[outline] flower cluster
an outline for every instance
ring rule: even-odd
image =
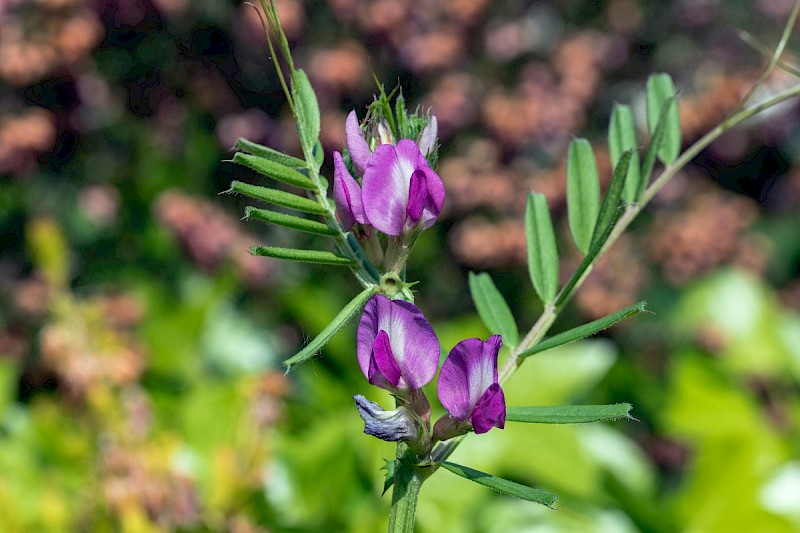
[[[357,356],[362,372],[371,384],[390,391],[398,401],[398,408],[386,412],[376,403],[367,401],[363,396],[355,396],[358,409],[365,422],[365,432],[387,441],[406,441],[423,453],[429,451],[433,442],[445,440],[468,432],[485,433],[493,427],[504,428],[506,410],[503,392],[498,382],[497,360],[502,341],[498,334],[484,341],[473,337],[460,342],[450,352],[441,369],[438,382],[438,398],[448,413],[437,421],[431,434],[429,404],[421,388],[432,380],[437,371],[440,355],[440,346],[433,328],[414,304],[377,294],[367,302],[359,324],[357,338]]]
[[[346,121],[346,153],[334,152],[334,200],[341,225],[347,231],[351,231],[362,244],[373,262],[387,272],[399,272],[418,234],[433,225],[442,209],[445,193],[443,182],[430,165],[436,158],[437,121],[435,117],[408,115],[402,107],[391,118],[391,124],[376,105],[362,126],[353,110]]]

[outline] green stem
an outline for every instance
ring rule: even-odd
[[[413,533],[414,529],[417,502],[423,479],[414,469],[402,465],[397,468],[394,484],[388,533]]]

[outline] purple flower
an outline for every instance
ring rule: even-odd
[[[406,230],[419,226],[423,229],[431,227],[441,211],[445,196],[444,186],[440,178],[430,167],[415,141],[408,139],[402,139],[395,145],[383,144],[377,147],[370,158],[364,173],[362,194],[364,210],[370,223],[381,232],[390,235],[399,236]]]
[[[357,354],[360,367],[370,383],[385,389],[419,389],[433,378],[438,367],[440,348],[435,332],[418,308],[412,304],[401,300],[391,300],[379,294],[372,297],[366,304],[359,324],[357,336]]]
[[[342,225],[345,231],[350,231],[355,222],[366,224],[368,223],[364,210],[362,200],[362,191],[358,184],[348,170],[339,151],[334,153],[334,189],[333,187],[335,205]]]
[[[502,342],[500,335],[494,335],[485,341],[475,338],[467,339],[457,344],[452,350],[443,364],[438,382],[438,395],[441,403],[448,411],[451,417],[460,421],[470,421],[476,434],[485,433],[493,427],[503,428],[505,423],[506,409],[503,391],[498,383],[497,358]]]
[[[361,131],[355,111],[351,111],[346,120],[345,128],[346,142],[351,159],[358,174],[363,175],[370,157],[372,153],[368,145],[363,132]]]
[[[435,116],[430,116],[429,121],[420,134],[418,140],[418,145],[423,155],[427,157],[429,155],[433,152],[436,146],[438,131],[438,124]]]

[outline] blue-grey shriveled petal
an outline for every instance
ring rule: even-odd
[[[382,440],[393,442],[404,440],[413,441],[417,440],[419,433],[413,417],[406,407],[400,407],[390,411],[383,410],[379,404],[368,401],[364,396],[356,395],[354,397],[358,411],[365,424],[364,433],[374,436]]]

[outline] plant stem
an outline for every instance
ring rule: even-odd
[[[414,469],[402,464],[397,468],[394,482],[388,533],[413,533],[416,514],[416,508],[420,490],[423,482],[423,477]]]
[[[767,100],[732,115],[697,141],[685,151],[673,162],[664,168],[661,174],[643,193],[641,202],[629,205],[596,258],[595,264],[614,243],[647,204],[669,181],[673,177],[700,152],[730,129],[757,114],[796,96],[800,95],[800,84],[775,95]],[[547,304],[539,318],[518,346],[514,349],[499,375],[499,381],[502,385],[511,377],[523,361],[518,358],[521,353],[542,340],[563,307],[582,285],[592,269],[591,265],[572,287],[568,294],[559,294],[555,300],[561,303],[557,306],[552,304]],[[448,458],[465,437],[461,436],[438,445],[432,455],[433,461],[438,463]]]

